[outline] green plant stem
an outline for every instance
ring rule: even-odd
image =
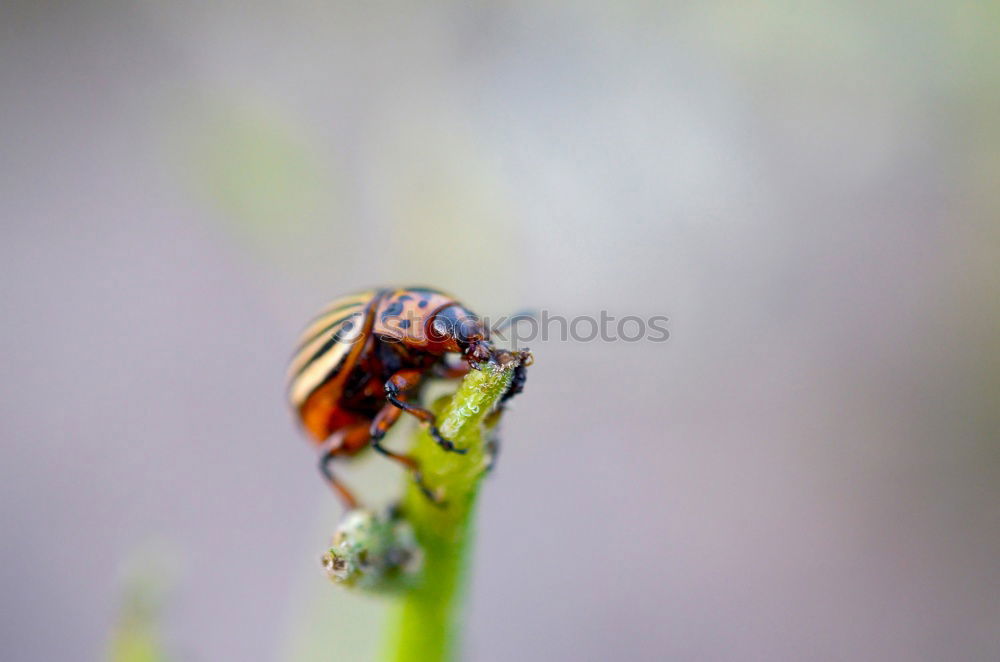
[[[401,504],[404,515],[412,525],[424,555],[423,568],[417,583],[402,596],[390,642],[389,659],[398,662],[434,662],[452,659],[456,652],[458,630],[456,620],[461,595],[472,520],[479,484],[489,461],[484,422],[492,423],[496,419],[487,419],[509,387],[516,362],[502,368],[493,364],[483,366],[482,370],[473,370],[464,378],[455,394],[436,407],[441,434],[467,454],[444,452],[425,430],[419,430],[412,454],[420,461],[425,483],[446,500],[444,505],[434,505],[410,480]]]

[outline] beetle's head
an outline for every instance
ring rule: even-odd
[[[438,311],[430,321],[430,335],[434,342],[439,345],[444,352],[457,352],[472,363],[481,363],[489,360],[493,353],[487,330],[482,321],[473,313],[459,304],[453,304]]]

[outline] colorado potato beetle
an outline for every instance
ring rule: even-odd
[[[429,498],[437,499],[423,483],[416,459],[383,447],[383,437],[404,411],[425,425],[443,451],[464,453],[438,432],[434,414],[414,402],[427,377],[457,378],[487,362],[508,360],[513,356],[519,363],[505,401],[522,390],[531,355],[526,352],[510,352],[492,347],[488,330],[480,318],[448,294],[424,286],[394,289],[373,289],[343,297],[330,303],[303,331],[289,369],[288,400],[303,428],[320,447],[320,470],[348,510],[359,506],[353,494],[336,478],[330,466],[336,458],[353,456],[370,444],[376,451],[403,465]]]

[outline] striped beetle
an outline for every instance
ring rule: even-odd
[[[353,494],[334,476],[330,465],[336,458],[353,456],[370,444],[376,451],[405,466],[426,496],[438,500],[423,482],[416,459],[383,447],[383,437],[404,411],[425,425],[442,450],[464,454],[437,431],[434,414],[406,398],[410,394],[417,395],[427,377],[457,378],[489,361],[520,361],[504,401],[522,391],[531,357],[528,352],[510,352],[492,347],[487,329],[478,317],[451,296],[429,287],[369,290],[337,299],[328,305],[304,330],[289,368],[288,399],[303,428],[320,447],[320,470],[348,510],[359,506]],[[456,354],[460,356],[458,363],[447,360]]]

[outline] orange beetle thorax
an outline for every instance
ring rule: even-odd
[[[437,354],[461,350],[456,348],[448,347],[450,338],[441,336],[433,330],[431,322],[438,313],[449,307],[458,305],[454,298],[448,295],[434,290],[409,288],[395,290],[384,295],[375,310],[372,331],[381,341],[402,343],[410,348],[422,350]]]

